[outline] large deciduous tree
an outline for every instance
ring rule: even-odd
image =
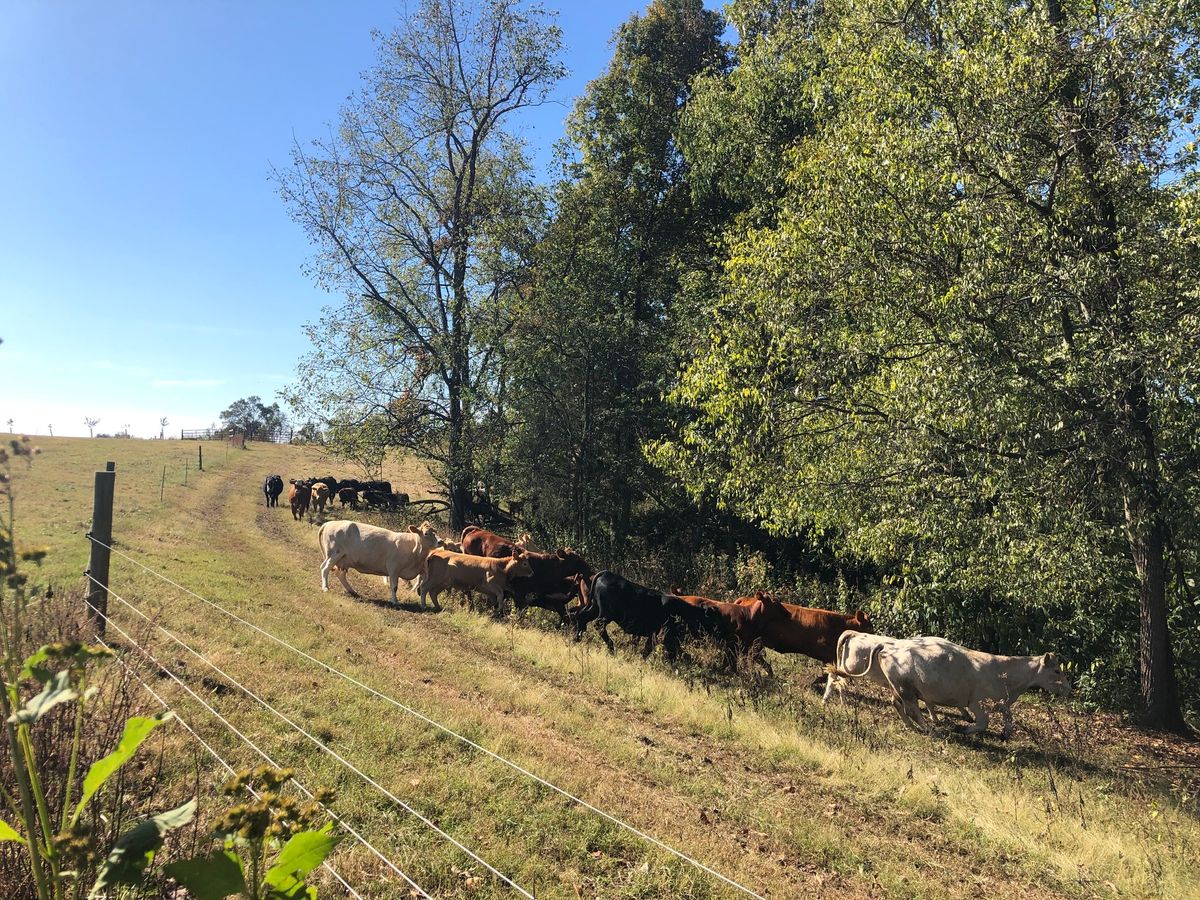
[[[509,325],[507,304],[520,282],[523,250],[543,214],[520,144],[504,129],[516,113],[542,102],[565,70],[557,60],[561,35],[543,9],[509,0],[492,0],[474,6],[455,0],[425,0],[392,35],[377,35],[379,58],[359,94],[345,106],[336,135],[295,150],[292,170],[277,175],[283,198],[318,249],[314,273],[320,285],[345,292],[347,300],[310,329],[315,351],[302,362],[300,381],[289,394],[295,406],[334,425],[332,446],[347,426],[370,420],[373,432],[434,462],[449,497],[453,527],[462,527],[478,456],[503,381],[501,343]]]
[[[723,19],[696,0],[654,0],[643,14],[632,16],[616,33],[613,57],[606,71],[591,83],[569,118],[564,176],[556,187],[554,217],[536,251],[537,279],[520,305],[512,341],[514,428],[512,460],[516,476],[542,495],[542,514],[581,540],[610,541],[618,556],[630,535],[632,510],[663,481],[646,463],[639,444],[662,433],[662,378],[674,369],[672,317],[681,277],[706,250],[706,235],[698,229],[676,133],[694,76],[724,62]]]
[[[1033,0],[952,0],[940,3],[828,0],[813,30],[821,65],[804,87],[816,130],[787,157],[785,194],[772,221],[746,221],[731,233],[722,294],[712,307],[713,327],[678,389],[682,435],[656,448],[656,458],[692,488],[785,533],[813,524],[838,531],[851,549],[883,562],[901,588],[899,601],[974,595],[991,604],[1064,604],[1088,616],[1105,597],[1128,597],[1144,719],[1153,726],[1184,731],[1169,631],[1169,554],[1193,535],[1200,388],[1200,197],[1195,193],[1200,7],[1194,0]]]

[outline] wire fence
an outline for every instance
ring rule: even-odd
[[[328,745],[305,729],[209,659],[194,649],[172,632],[149,617],[137,607],[110,589],[105,588],[109,597],[116,600],[215,672],[315,746],[350,771],[432,831],[489,871],[501,881],[525,897],[534,900],[533,895],[454,837]],[[113,621],[107,614],[100,613],[107,622]],[[122,630],[122,634],[128,638],[128,634]]]
[[[765,900],[757,892],[618,817],[598,807],[512,760],[464,736],[433,718],[320,659],[219,604],[199,594],[116,547],[101,541],[89,533],[89,539],[155,577],[290,651],[391,706],[501,764],[687,864],[750,897]],[[524,896],[533,896],[409,807],[372,779],[257,696],[128,602],[109,590],[109,594],[220,674],[326,752],[395,801]]]
[[[195,741],[232,777],[236,777],[238,771],[191,727],[168,702],[150,686],[140,674],[122,658],[118,656],[118,661],[164,709],[172,712],[175,721],[188,732]],[[164,673],[174,679],[211,713],[242,738],[272,766],[280,768],[268,755],[254,744],[166,668],[108,617],[93,607],[94,611],[100,615]],[[322,865],[346,890],[351,897],[363,900],[354,887],[326,860]],[[322,808],[335,820],[366,845],[371,846],[332,812],[325,804],[321,803]],[[319,803],[308,789],[293,777],[291,781],[307,797]],[[99,639],[100,644],[110,650],[116,650],[103,639]],[[246,787],[257,800],[261,795],[251,787]]]

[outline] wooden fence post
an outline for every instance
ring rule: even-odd
[[[198,470],[203,472],[203,445],[198,443]]]
[[[89,564],[86,573],[89,577],[88,604],[88,614],[100,636],[105,634],[110,563],[110,547],[112,542],[113,504],[115,489],[115,462],[107,461],[106,470],[95,473],[92,527],[88,535],[91,540]]]
[[[187,484],[188,466],[189,464],[187,459],[185,457],[185,467],[183,483],[185,487]]]
[[[164,465],[162,474],[162,478],[160,484],[160,505],[163,501],[165,488],[165,478],[167,469],[167,465]]]

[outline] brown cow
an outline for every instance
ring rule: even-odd
[[[515,578],[509,583],[509,592],[513,595],[515,607],[519,610],[531,605],[557,612],[563,625],[567,622],[566,606],[579,592],[573,576],[591,577],[594,573],[589,564],[572,548],[564,548],[552,554],[528,551],[524,554],[532,569],[531,576]]]
[[[427,596],[432,598],[434,609],[440,609],[437,596],[444,591],[452,589],[461,590],[469,595],[473,591],[479,591],[495,599],[498,612],[503,612],[503,597],[511,579],[531,575],[533,571],[523,553],[520,549],[510,558],[489,558],[452,552],[447,550],[435,549],[426,558],[424,571],[417,585],[417,591],[423,608]]]
[[[834,611],[783,603],[789,618],[773,628],[764,637],[765,646],[781,653],[800,653],[825,663],[835,663],[838,639],[844,631],[851,630],[869,634],[874,632],[869,616],[861,609],[850,615]],[[740,598],[735,602],[742,604],[751,598]]]
[[[773,669],[763,655],[763,648],[770,645],[767,640],[775,629],[784,627],[790,616],[784,605],[760,590],[750,597],[743,597],[731,602],[721,601],[696,595],[685,595],[676,587],[672,587],[672,593],[691,605],[709,608],[719,614],[722,624],[722,633],[731,646],[736,642],[739,652],[763,666],[767,673],[773,676]]]
[[[512,556],[515,549],[525,549],[529,540],[529,535],[523,535],[516,541],[501,535],[488,531],[477,526],[467,526],[459,537],[464,553],[480,556],[494,558],[502,558]]]
[[[307,482],[290,479],[289,483],[288,500],[295,520],[301,521],[307,512],[311,499],[311,485]]]

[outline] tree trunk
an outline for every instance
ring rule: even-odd
[[[450,509],[450,527],[455,536],[465,527],[467,508],[470,496],[467,473],[464,463],[464,420],[461,396],[461,386],[453,380],[448,389],[449,429],[447,451],[447,475]]]
[[[1165,563],[1166,531],[1159,516],[1147,508],[1145,502],[1127,493],[1125,497],[1126,526],[1132,555],[1139,582],[1140,616],[1140,688],[1144,723],[1151,727],[1183,734],[1190,733],[1180,706],[1167,618]]]
[[[1162,503],[1157,443],[1151,419],[1150,404],[1140,372],[1124,395],[1123,413],[1137,441],[1137,448],[1123,482],[1123,495],[1126,531],[1139,584],[1139,661],[1142,714],[1146,726],[1183,734],[1190,734],[1180,706],[1167,614],[1165,556],[1168,534]]]

